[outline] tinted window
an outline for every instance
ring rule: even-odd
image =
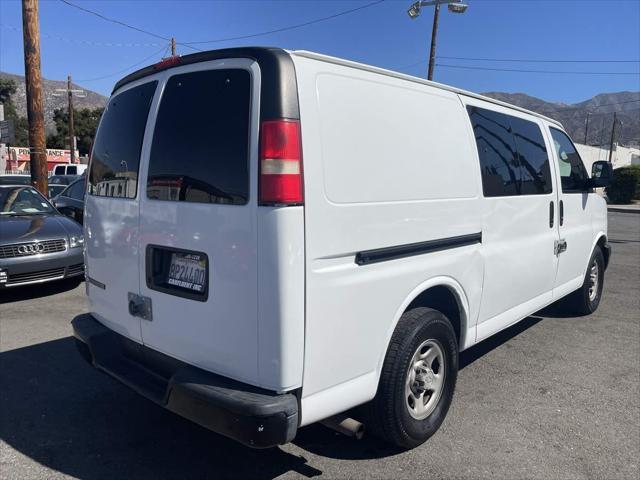
[[[539,126],[533,122],[519,118],[510,116],[508,118],[515,141],[520,167],[520,194],[524,195],[537,194],[544,194],[552,192],[552,184],[549,160],[543,136]]]
[[[14,175],[7,175],[5,176],[0,176],[0,185],[31,185],[30,176]]]
[[[147,184],[147,196],[152,199],[211,203],[246,204],[248,196],[249,180],[248,168],[250,101],[250,73],[243,70],[213,70],[172,76],[168,81],[162,99],[154,132]]]
[[[69,175],[77,175],[77,167],[75,166],[68,166],[67,169],[66,174]]]
[[[138,168],[145,127],[150,106],[157,82],[150,82],[125,91],[111,98],[103,114],[94,144],[89,179],[89,190],[91,194],[101,196],[111,196],[129,198],[135,198],[137,186]]]
[[[510,131],[510,126],[506,115],[488,110],[470,106],[468,109],[473,128],[479,154],[484,196],[488,197],[512,195],[519,195],[519,188],[520,176],[515,143],[513,136]]]
[[[554,128],[550,129],[557,155],[561,179],[561,183],[563,192],[583,192],[585,184],[589,177],[582,161],[579,155],[569,137],[563,132]]]
[[[73,199],[83,201],[85,191],[84,186],[84,180],[79,180],[69,186],[65,192],[63,196],[69,197]]]

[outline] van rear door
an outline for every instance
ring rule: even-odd
[[[259,113],[259,70],[256,62],[249,59],[224,59],[176,67],[163,73],[161,98],[153,119],[153,130],[149,156],[144,160],[140,191],[140,293],[151,301],[152,319],[140,322],[144,345],[199,367],[242,381],[255,384],[257,380],[257,148]]]
[[[139,198],[144,191],[138,183],[139,166],[148,116],[158,82],[146,79],[122,87],[110,100],[103,114],[93,147],[90,173],[88,177],[88,192],[85,203],[85,245],[87,288],[91,313],[107,327],[131,339],[141,342],[140,319],[130,314],[128,307],[128,296],[139,292],[138,266],[139,260],[138,236]]]

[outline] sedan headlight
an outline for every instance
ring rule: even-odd
[[[70,239],[70,246],[71,248],[82,247],[84,244],[84,239],[83,235],[78,235],[76,236],[71,236]]]

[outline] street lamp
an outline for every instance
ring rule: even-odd
[[[463,0],[419,0],[411,5],[407,12],[411,19],[415,19],[420,15],[422,7],[431,6],[435,6],[430,52],[428,71],[428,80],[432,80],[435,60],[436,42],[438,22],[440,9],[440,5],[444,4],[448,4],[448,10],[453,13],[464,13],[469,6],[461,1]]]

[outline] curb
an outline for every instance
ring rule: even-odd
[[[627,213],[640,214],[640,208],[628,208],[612,207],[608,207],[608,211],[610,212],[621,213]]]

